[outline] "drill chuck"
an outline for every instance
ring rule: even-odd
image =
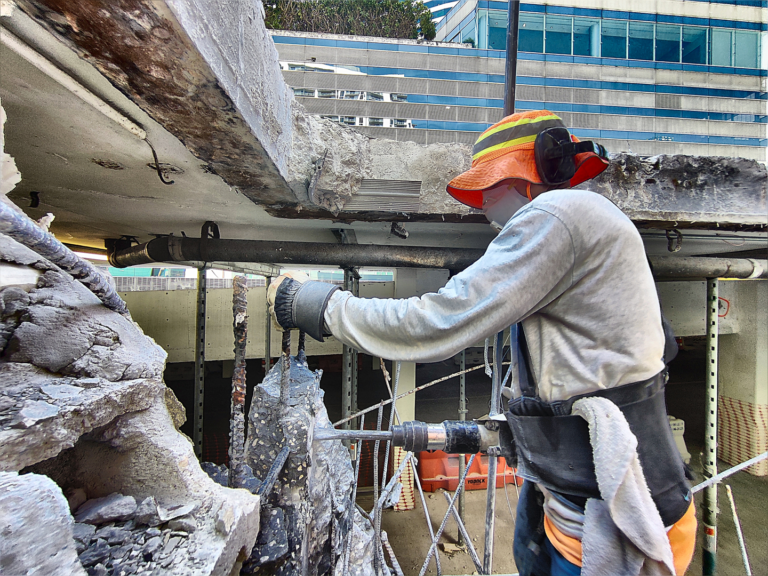
[[[439,424],[430,424],[418,421],[410,421],[392,427],[392,443],[396,446],[402,446],[406,451],[417,452],[428,450],[441,450],[447,453],[456,454],[471,454],[479,452],[485,452],[489,446],[494,446],[498,444],[498,432],[487,430],[484,426],[472,421],[451,421],[447,420]]]

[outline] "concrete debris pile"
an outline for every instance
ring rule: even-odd
[[[312,442],[313,431],[317,428],[330,426],[320,387],[321,371],[309,371],[303,351],[291,358],[289,405],[281,406],[281,368],[279,362],[255,389],[249,416],[246,450],[246,462],[258,477],[264,479],[282,448],[286,446],[291,450],[271,492],[264,494],[262,531],[250,557],[244,565],[242,574],[266,574],[287,575],[311,573],[321,575],[373,575],[374,540],[372,526],[357,510],[352,499],[354,477],[348,450],[339,442]]]
[[[106,309],[92,293],[52,264],[9,238],[0,235],[0,533],[0,565],[4,574],[128,574],[146,572],[186,575],[230,574],[250,553],[259,531],[260,499],[244,490],[230,490],[213,482],[199,466],[190,440],[177,430],[184,421],[184,409],[162,380],[166,354],[129,319]]]

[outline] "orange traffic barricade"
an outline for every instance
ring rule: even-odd
[[[429,492],[433,492],[440,488],[452,491],[456,490],[459,482],[459,459],[462,455],[448,454],[440,450],[420,452],[418,470],[423,489]],[[487,485],[488,467],[488,456],[478,453],[466,476],[465,485],[466,490],[485,489]],[[497,465],[496,488],[503,487],[505,483],[512,483],[517,482],[517,486],[522,485],[522,478],[518,477],[514,468],[508,467],[504,458],[500,457]],[[470,455],[464,455],[465,463],[469,461]]]

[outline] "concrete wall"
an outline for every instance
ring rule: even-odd
[[[721,287],[729,287],[735,295],[730,307],[739,313],[741,328],[738,334],[722,336],[720,342],[719,367],[720,371],[720,395],[718,409],[719,438],[718,456],[730,464],[737,464],[768,450],[768,281],[745,281],[741,282],[721,282]],[[763,476],[768,475],[768,462],[764,461],[747,469],[751,473]]]

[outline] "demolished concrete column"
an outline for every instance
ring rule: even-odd
[[[290,394],[286,405],[281,405],[281,371],[279,363],[268,373],[264,381],[255,388],[249,416],[246,452],[246,462],[258,478],[264,478],[283,447],[290,448],[290,454],[271,493],[263,494],[264,502],[262,513],[264,523],[259,540],[244,567],[244,573],[259,573],[283,575],[308,573],[342,575],[345,554],[349,554],[349,575],[373,575],[373,527],[357,511],[351,499],[354,479],[348,452],[340,442],[313,442],[315,428],[331,426],[323,401],[323,392],[319,387],[322,371],[309,371],[304,353],[300,351],[297,356],[291,356]],[[351,531],[351,545],[344,547]]]

